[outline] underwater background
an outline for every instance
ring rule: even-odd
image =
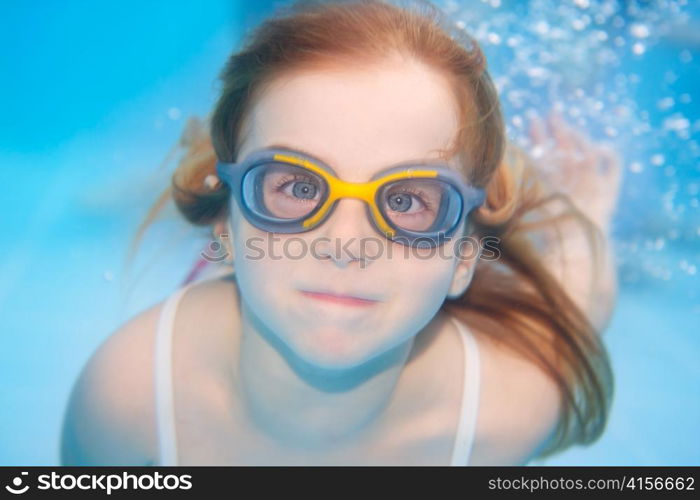
[[[167,183],[181,151],[176,146],[188,116],[205,117],[216,99],[218,72],[244,33],[283,1],[124,1],[98,4],[86,1],[5,2],[0,22],[0,102],[0,392],[0,465],[58,465],[61,423],[70,390],[85,362],[100,343],[128,318],[163,299],[180,285],[209,239],[206,229],[190,227],[169,207],[147,235],[131,267],[124,265],[128,247],[139,223]],[[558,107],[593,139],[612,144],[624,160],[623,182],[613,225],[619,287],[617,307],[605,337],[617,382],[611,416],[604,436],[588,447],[579,446],[533,465],[700,465],[700,93],[700,2],[599,0],[435,1],[482,44],[504,106],[510,138],[526,147],[528,117]]]

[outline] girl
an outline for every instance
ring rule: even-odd
[[[205,132],[187,129],[188,152],[145,225],[170,196],[190,223],[212,227],[222,246],[216,275],[192,280],[161,303],[132,318],[102,344],[87,364],[75,386],[65,418],[62,447],[63,464],[249,465],[520,464],[596,440],[604,430],[612,392],[611,366],[600,338],[611,313],[615,289],[605,230],[611,211],[603,206],[590,219],[580,211],[580,197],[550,187],[568,175],[543,176],[523,153],[507,143],[497,95],[479,46],[428,3],[399,6],[384,0],[300,2],[264,22],[228,61],[221,75],[223,86]],[[565,173],[598,162],[593,149],[560,124],[553,123],[560,144],[568,154]],[[546,141],[544,123],[532,129],[534,140]]]

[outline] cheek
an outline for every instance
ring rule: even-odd
[[[449,289],[451,283],[455,265],[453,260],[436,256],[424,258],[414,255],[409,259],[401,262],[395,275],[397,284],[405,298],[406,304],[416,310],[437,312]]]
[[[279,282],[280,276],[285,276],[278,267],[286,265],[284,259],[275,259],[275,253],[270,251],[273,245],[270,240],[271,234],[256,228],[244,219],[234,215],[230,227],[233,235],[234,253],[235,251],[234,266],[237,281],[242,293],[242,297],[253,309],[258,314],[266,314],[265,309],[275,309],[276,297],[275,291]]]
[[[442,253],[411,250],[407,254],[402,253],[397,257],[381,262],[376,262],[382,266],[379,273],[385,280],[386,285],[391,291],[394,302],[390,314],[392,323],[405,335],[416,333],[428,323],[439,310],[445,299],[451,284],[456,262],[454,258],[447,253],[447,249]]]

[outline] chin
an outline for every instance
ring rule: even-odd
[[[320,369],[336,370],[349,369],[362,364],[372,357],[375,352],[368,352],[373,348],[364,341],[367,340],[355,334],[351,335],[347,333],[326,329],[323,331],[309,332],[302,341],[298,342],[292,347],[298,356],[307,363]]]

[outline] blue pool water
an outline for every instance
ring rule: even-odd
[[[174,2],[122,2],[92,7],[80,2],[19,4],[6,8],[0,24],[0,43],[13,49],[0,52],[0,67],[9,78],[0,79],[0,185],[4,186],[0,207],[0,465],[57,465],[61,420],[70,389],[84,363],[97,346],[127,318],[162,299],[178,285],[208,238],[205,232],[191,228],[168,211],[151,232],[129,275],[123,265],[130,237],[171,172],[173,161],[161,166],[189,115],[204,116],[214,103],[216,75],[244,29],[270,10],[272,2],[258,2],[254,10],[235,1]],[[575,448],[540,463],[555,465],[700,465],[700,301],[698,279],[700,272],[700,95],[700,8],[682,1],[647,2],[579,0],[567,2],[490,0],[438,2],[477,36],[486,51],[506,109],[510,134],[516,140],[525,136],[521,123],[527,113],[564,102],[570,119],[597,139],[612,142],[624,156],[624,181],[613,227],[620,287],[617,308],[605,336],[615,370],[617,392],[605,435],[591,446]]]

